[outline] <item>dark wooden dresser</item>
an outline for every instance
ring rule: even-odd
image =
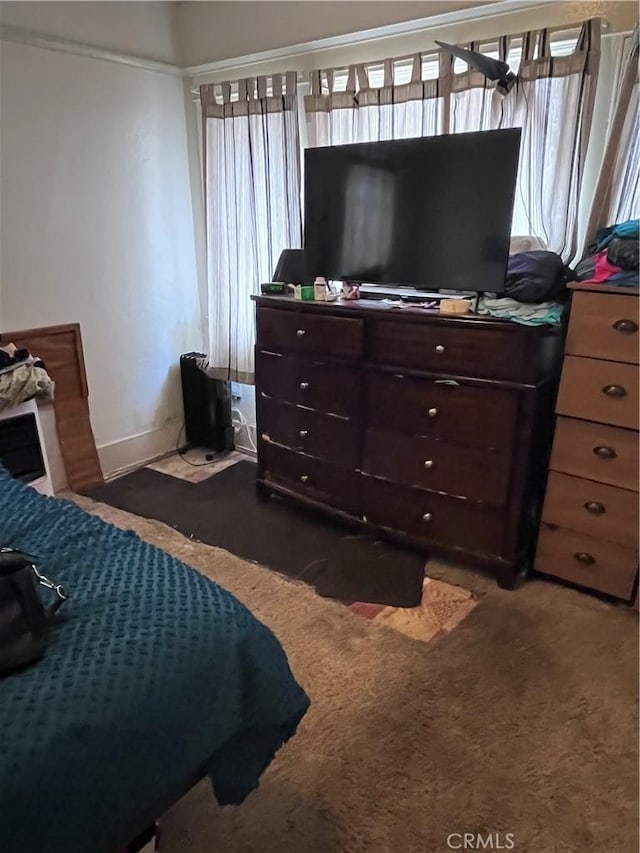
[[[557,410],[558,416],[535,566],[539,571],[627,600],[632,597],[638,566],[638,523],[639,331],[639,293],[635,289],[571,285],[574,289]]]
[[[412,544],[480,562],[496,570],[500,584],[510,587],[532,559],[548,460],[561,349],[560,327],[527,327],[513,322],[469,316],[452,317],[418,308],[394,308],[374,300],[351,303],[302,302],[283,297],[257,297],[256,373],[259,485],[261,492],[279,492],[306,504]]]

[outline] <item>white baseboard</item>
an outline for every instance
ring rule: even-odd
[[[122,439],[104,444],[97,447],[99,457],[104,477],[108,478],[152,461],[176,449],[176,445],[179,427],[179,419],[160,427],[153,429]]]

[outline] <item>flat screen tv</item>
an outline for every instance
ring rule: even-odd
[[[502,292],[507,262],[520,146],[520,128],[413,139],[312,148],[305,150],[305,253],[310,272],[331,279],[377,284],[410,286],[433,291],[442,289]]]

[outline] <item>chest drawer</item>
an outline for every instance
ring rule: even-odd
[[[401,531],[416,538],[427,540],[446,546],[498,556],[502,547],[503,517],[501,511],[438,494],[396,485],[370,477],[363,477],[363,512],[368,522]]]
[[[610,361],[572,356],[565,356],[557,407],[557,413],[564,415],[638,430],[638,419],[639,398],[638,385],[639,375],[637,366]]]
[[[550,471],[543,511],[543,520],[548,523],[635,549],[638,543],[638,516],[639,502],[637,493],[552,471]]]
[[[612,543],[566,529],[553,527],[543,523],[541,527],[536,553],[535,568],[539,571],[587,587],[628,600],[631,596],[638,564],[638,552]]]
[[[324,412],[345,417],[354,417],[360,412],[361,375],[358,369],[326,361],[262,352],[258,352],[256,359],[256,377],[259,394]]]
[[[336,508],[355,516],[360,514],[360,474],[343,470],[332,464],[267,443],[262,443],[261,466],[264,479],[317,502]]]
[[[511,459],[508,454],[495,451],[457,446],[432,438],[406,435],[388,430],[373,427],[366,430],[364,446],[364,473],[384,478],[398,484],[438,491],[454,496],[463,496],[469,499],[499,506],[503,505],[507,500]]]
[[[299,354],[319,353],[325,356],[348,359],[359,359],[363,352],[363,321],[358,318],[337,317],[291,310],[281,310],[259,307],[257,313],[257,344],[261,349],[284,349]]]
[[[330,459],[332,463],[342,468],[354,470],[358,462],[357,429],[353,421],[325,414],[286,403],[282,403],[267,397],[262,397],[257,400],[258,430],[261,440],[273,442],[320,459]]]
[[[510,449],[513,441],[518,404],[518,392],[497,388],[474,386],[456,382],[409,378],[399,374],[368,373],[366,380],[366,416],[368,424],[407,434],[434,438],[473,447]]]
[[[556,430],[550,466],[553,470],[600,482],[638,491],[638,471],[639,463],[638,434],[634,431],[570,418],[558,417],[556,424]]]
[[[639,358],[639,319],[638,315],[640,300],[636,296],[599,293],[575,292],[573,298],[565,352],[572,354],[638,364]]]
[[[515,380],[520,378],[523,370],[524,342],[519,329],[501,328],[489,328],[471,321],[462,326],[441,321],[436,324],[415,323],[387,320],[378,320],[369,324],[367,330],[367,348],[369,356],[375,362],[411,369],[451,374]]]

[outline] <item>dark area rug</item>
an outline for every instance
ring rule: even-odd
[[[192,483],[149,469],[141,469],[84,493],[91,498],[136,515],[161,521],[188,537],[215,546],[309,584],[321,595],[347,602],[361,601],[403,607],[416,607],[421,601],[425,555],[353,531],[334,521],[317,516],[275,496],[261,501],[256,494],[256,464],[249,462],[240,462],[199,483]]]

